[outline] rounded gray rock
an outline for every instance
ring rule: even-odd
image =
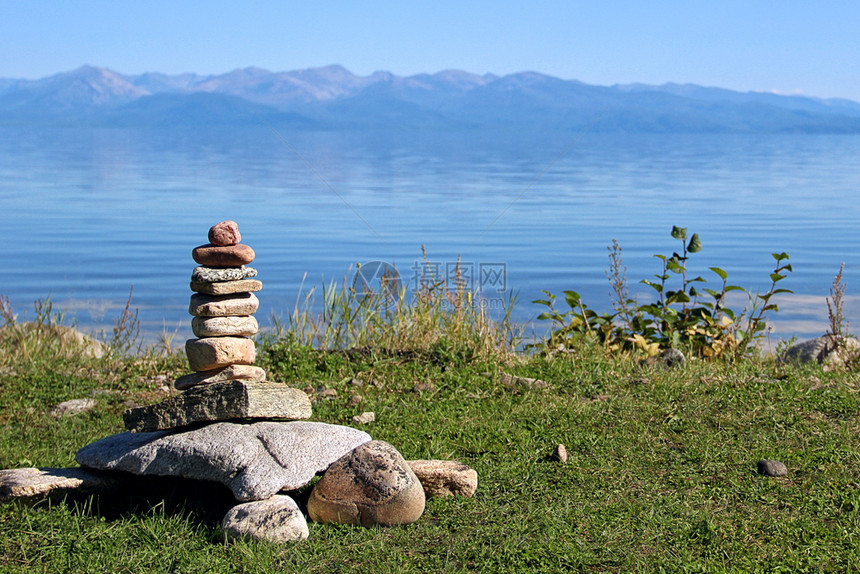
[[[279,543],[290,542],[309,538],[309,531],[306,520],[294,500],[287,495],[275,495],[268,499],[240,504],[230,509],[222,520],[221,528],[226,540],[238,538],[248,538]]]
[[[308,514],[315,522],[362,525],[366,527],[408,524],[418,519],[426,506],[424,488],[407,462],[394,447],[383,441],[371,441],[358,447],[332,464],[314,488],[308,501]]]
[[[684,354],[676,349],[670,348],[660,352],[660,360],[664,369],[670,369],[684,367],[686,362]]]
[[[780,461],[763,459],[757,462],[757,469],[758,473],[766,476],[779,477],[787,475],[788,471],[786,465]]]

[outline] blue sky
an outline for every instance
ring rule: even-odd
[[[687,82],[743,90],[771,91],[860,100],[860,1],[834,0],[818,3],[791,0],[575,1],[396,1],[208,1],[0,0],[0,77],[36,78],[90,64],[132,74],[146,71],[220,73],[251,65],[278,71],[340,63],[361,76],[380,69],[403,75],[452,69],[501,74],[530,70],[593,84]]]

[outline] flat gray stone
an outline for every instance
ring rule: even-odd
[[[257,320],[252,316],[229,316],[225,317],[194,317],[192,320],[192,331],[196,337],[222,337],[227,336],[252,337],[258,332],[259,328]]]
[[[217,296],[195,293],[190,297],[189,313],[194,316],[216,317],[225,316],[242,316],[253,315],[259,307],[259,299],[252,293],[245,293]]]
[[[62,402],[52,408],[50,413],[52,417],[57,418],[74,415],[91,410],[97,406],[97,400],[90,398],[80,398]]]
[[[226,382],[235,380],[258,381],[264,381],[266,377],[266,372],[263,368],[251,365],[235,365],[235,364],[213,370],[191,373],[179,377],[174,383],[174,387],[179,390],[185,390],[196,386],[203,385]]]
[[[262,282],[255,279],[244,279],[240,280],[213,283],[205,282],[191,282],[190,287],[192,291],[212,295],[225,295],[229,294],[257,292],[262,289]]]
[[[502,384],[511,389],[521,388],[534,389],[546,389],[548,386],[548,382],[538,379],[513,375],[506,373],[501,373],[500,378]]]
[[[244,503],[236,506],[229,510],[222,521],[221,528],[226,540],[237,538],[247,538],[278,543],[290,542],[309,538],[309,531],[307,523],[295,500],[285,495],[276,495],[268,499]]]
[[[22,498],[27,499],[44,497],[56,492],[64,493],[74,491],[84,494],[112,489],[120,485],[120,481],[117,477],[97,471],[81,468],[31,468],[0,470],[0,501]]]
[[[145,432],[178,428],[194,423],[246,419],[274,419],[299,420],[311,418],[312,410],[310,400],[304,392],[280,383],[237,380],[194,387],[178,395],[170,397],[157,404],[130,409],[124,412],[123,419],[127,429],[134,432]]]
[[[158,431],[147,433],[122,433],[110,436],[85,446],[76,453],[76,460],[80,465],[101,470],[118,470],[140,475],[174,476],[218,482],[229,487],[238,501],[265,500],[281,490],[295,490],[307,484],[317,473],[325,470],[335,461],[371,439],[367,433],[348,427],[308,421],[280,422],[267,422],[248,424],[221,422],[184,432]]]
[[[234,281],[258,276],[257,275],[257,269],[245,266],[235,267],[212,267],[198,266],[192,271],[191,282],[203,282],[212,283],[228,281]]]

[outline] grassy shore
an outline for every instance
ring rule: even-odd
[[[232,502],[216,489],[176,488],[152,495],[0,505],[0,569],[4,572],[435,572],[682,571],[842,572],[860,569],[860,377],[853,371],[824,372],[818,367],[785,366],[757,356],[733,362],[690,360],[684,368],[668,370],[647,366],[634,357],[612,357],[589,344],[554,359],[513,353],[502,344],[497,353],[481,352],[486,338],[470,336],[470,342],[422,336],[419,345],[362,345],[359,351],[314,348],[294,334],[262,339],[258,362],[273,379],[300,388],[335,389],[335,399],[315,391],[314,420],[346,424],[361,411],[375,411],[377,421],[365,427],[373,437],[393,443],[407,458],[456,459],[478,470],[479,488],[474,498],[430,499],[420,521],[405,527],[371,529],[311,524],[309,540],[285,546],[246,541],[224,544],[217,525]],[[1,338],[0,468],[75,466],[74,454],[82,445],[123,430],[121,414],[128,404],[160,401],[174,379],[188,369],[183,355],[154,352],[88,358],[46,332],[34,338]],[[49,413],[59,401],[94,396],[98,405],[87,413],[57,418]],[[790,473],[781,479],[757,475],[755,462],[763,457],[784,461]],[[510,382],[502,373],[542,379],[547,386]],[[569,460],[561,463],[550,456],[556,444],[565,444]],[[353,394],[362,395],[363,403],[349,406]]]

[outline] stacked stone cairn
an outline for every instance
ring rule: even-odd
[[[264,369],[254,366],[257,298],[254,294],[263,288],[253,268],[247,267],[256,257],[252,248],[243,244],[235,221],[223,221],[209,229],[209,244],[195,248],[191,254],[199,266],[192,272],[190,310],[195,338],[187,341],[185,350],[192,373],[179,377],[173,385],[181,392],[154,405],[132,408],[122,415],[128,432],[112,435],[80,448],[75,457],[81,468],[25,468],[0,471],[0,500],[41,498],[49,495],[88,494],[115,491],[130,475],[177,477],[225,484],[239,504],[228,511],[221,525],[225,538],[246,537],[281,542],[304,539],[309,535],[305,514],[289,493],[307,486],[316,475],[324,473],[309,495],[305,513],[316,522],[382,526],[409,524],[423,515],[426,496],[473,495],[477,487],[477,472],[455,461],[407,461],[390,443],[372,439],[368,433],[351,427],[304,420],[312,417],[311,402],[304,392],[282,383],[267,381]]]

